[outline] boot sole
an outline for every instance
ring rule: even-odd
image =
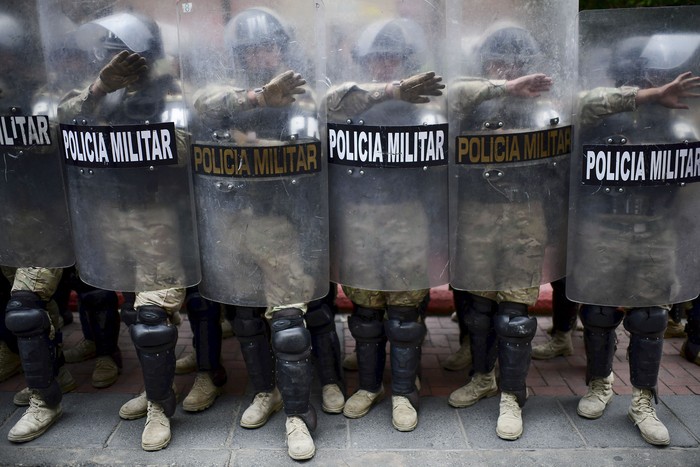
[[[145,417],[147,414],[147,410],[142,412],[143,413],[136,413],[128,414],[120,410],[119,413],[120,418],[124,419],[125,420],[136,420]]]
[[[214,393],[214,397],[210,400],[209,400],[202,404],[194,405],[186,404],[184,400],[182,406],[184,410],[190,412],[197,412],[202,411],[212,406],[218,396],[222,394],[222,389],[220,388]]]
[[[27,442],[33,440],[37,438],[47,431],[62,415],[62,409],[51,422],[44,427],[39,431],[23,436],[19,436],[13,437],[8,433],[8,440],[12,442],[19,443]]]
[[[458,408],[464,408],[472,406],[476,404],[479,400],[497,395],[499,391],[498,389],[495,389],[481,396],[475,400],[466,403],[455,401],[450,398],[448,400],[448,404],[453,407]]]
[[[325,405],[322,405],[322,409],[325,413],[332,414],[339,414],[343,412],[344,408],[344,403],[342,406],[336,407],[329,407]]]
[[[631,414],[628,411],[628,416],[629,420],[633,422],[638,429],[643,439],[648,443],[652,445],[659,446],[666,446],[670,444],[670,438],[665,440],[660,441],[656,440],[657,441],[653,440],[645,435],[639,428]]]
[[[296,460],[307,460],[312,458],[315,454],[315,446],[314,449],[309,452],[311,453],[306,453],[294,456],[292,454],[288,449],[288,454],[291,459]]]
[[[417,419],[416,422],[412,425],[407,427],[405,426],[401,426],[397,425],[392,419],[392,424],[395,429],[401,432],[409,432],[414,430],[417,426]]]
[[[612,397],[605,404],[605,406],[601,412],[599,413],[586,413],[582,412],[577,406],[577,414],[582,417],[588,419],[594,420],[599,418],[603,415],[605,410],[611,401]]]
[[[142,449],[149,452],[161,450],[165,448],[170,444],[168,443],[172,440],[170,435],[167,440],[162,443],[158,445],[144,445],[142,442]]]
[[[523,430],[521,429],[518,434],[513,435],[501,433],[500,433],[497,428],[496,432],[498,437],[504,440],[511,441],[513,441],[518,439],[522,436]]]
[[[240,426],[248,429],[255,429],[261,427],[266,424],[270,417],[275,413],[281,410],[283,406],[283,402],[281,400],[278,405],[274,406],[268,415],[264,419],[257,423],[253,424],[244,424],[241,419]]]

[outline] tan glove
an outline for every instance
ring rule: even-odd
[[[306,91],[300,87],[306,84],[306,82],[299,73],[289,70],[275,77],[260,90],[256,90],[258,103],[260,106],[279,107],[288,105],[295,101],[294,95],[298,94],[302,94]]]
[[[128,86],[137,81],[142,74],[148,70],[146,63],[146,59],[137,53],[130,53],[127,51],[123,51],[113,57],[111,61],[105,66],[101,70],[98,78],[93,85],[105,93],[109,93]]]
[[[443,77],[435,75],[433,71],[417,74],[412,76],[399,82],[393,89],[393,97],[411,103],[425,103],[430,102],[428,96],[438,96],[442,95],[441,89],[445,89],[445,85],[441,83]]]

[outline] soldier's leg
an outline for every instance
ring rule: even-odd
[[[550,359],[559,356],[567,356],[573,354],[572,332],[576,322],[577,316],[578,305],[567,298],[565,294],[565,278],[551,283],[552,289],[552,314],[553,324],[551,333],[552,335],[551,339],[546,343],[532,347],[532,358],[537,359]]]
[[[628,412],[629,417],[639,429],[644,440],[653,445],[667,445],[671,442],[668,430],[658,418],[652,403],[652,399],[656,400],[656,391],[658,376],[663,349],[663,336],[668,320],[668,310],[662,307],[630,308],[626,314],[623,324],[626,330],[630,333],[629,354],[630,378],[633,388],[632,402]]]
[[[579,402],[576,412],[582,417],[594,419],[600,417],[613,396],[612,385],[614,379],[612,371],[612,364],[616,346],[616,339],[615,330],[624,317],[624,313],[616,308],[583,304],[580,310],[580,318],[584,328],[584,341],[587,360],[586,376],[587,392]]]
[[[135,420],[146,416],[148,412],[148,400],[144,389],[140,394],[123,404],[120,408],[119,415],[122,419],[129,420]],[[137,312],[134,306],[136,293],[130,292],[123,292],[124,301],[122,305],[120,314],[123,322],[129,329],[137,322]],[[141,360],[140,353],[138,347],[134,346],[140,362]],[[172,389],[175,390],[175,384]]]
[[[296,460],[310,459],[315,453],[315,447],[309,431],[315,430],[317,421],[315,409],[310,403],[310,397],[313,365],[311,359],[311,335],[304,325],[304,312],[301,308],[291,307],[273,311],[271,317],[272,345],[275,356],[277,380],[284,404],[284,410],[287,417],[286,425],[288,452],[289,456]]]
[[[681,348],[680,354],[685,359],[698,365],[700,365],[700,300],[697,299],[692,301],[692,307],[687,310],[687,323],[685,329],[687,337]]]
[[[514,440],[522,436],[523,428],[521,409],[525,403],[527,398],[526,380],[531,358],[531,342],[535,335],[537,328],[536,318],[528,316],[527,304],[505,301],[499,304],[498,311],[494,320],[496,332],[498,336],[498,360],[499,364],[501,397],[499,417],[497,424],[497,434],[501,439]]]
[[[467,307],[464,319],[468,329],[472,359],[472,378],[467,384],[452,392],[447,400],[451,406],[460,408],[471,406],[483,398],[496,395],[498,391],[495,374],[496,350],[496,334],[493,321],[498,305],[493,299],[475,294],[470,294],[469,304]]]
[[[251,384],[255,393],[254,399],[242,415],[240,423],[242,427],[252,429],[261,427],[266,423],[270,416],[280,410],[283,406],[281,394],[275,385],[275,363],[271,345],[269,327],[264,315],[266,309],[259,307],[248,307],[225,305],[227,318],[230,322],[239,341],[241,350]]]
[[[420,367],[421,347],[426,334],[426,329],[422,315],[418,306],[399,306],[390,304],[387,309],[387,320],[385,324],[385,331],[390,344],[390,353],[392,380],[392,424],[398,431],[412,431],[417,425],[418,420],[417,413],[419,401],[419,394],[415,382]]]
[[[69,363],[81,362],[93,358],[97,356],[96,350],[95,337],[92,332],[87,308],[79,305],[78,309],[79,317],[83,338],[73,347],[64,350],[65,359]],[[87,285],[79,278],[77,273],[74,268],[65,269],[59,287],[59,291],[64,294],[74,290],[79,294],[94,289]]]
[[[140,360],[148,403],[147,418],[142,437],[142,449],[149,451],[164,449],[169,443],[171,438],[169,418],[173,415],[176,404],[176,397],[173,388],[175,365],[175,347],[178,336],[177,328],[169,321],[169,314],[178,312],[184,300],[185,293],[184,289],[168,289],[159,291],[137,293],[134,305],[136,312],[136,323],[130,326],[130,333]]]
[[[184,410],[194,412],[204,410],[213,404],[217,396],[222,393],[222,388],[227,380],[227,373],[221,364],[222,332],[220,320],[221,312],[220,305],[204,298],[200,295],[196,288],[187,289],[185,305],[193,335],[193,344],[198,372],[191,390],[182,405]]]
[[[466,318],[467,310],[471,302],[472,295],[466,291],[453,289],[453,297],[459,329],[460,348],[457,351],[446,358],[442,365],[446,370],[455,371],[466,369],[472,362],[469,334]]]
[[[331,291],[327,297],[310,302],[307,306],[307,311],[304,316],[307,328],[311,335],[313,357],[322,387],[322,409],[328,413],[341,413],[345,404],[345,400],[341,370],[341,356],[340,343],[335,326],[335,284],[332,284]]]
[[[16,336],[19,353],[27,384],[30,391],[30,406],[22,417],[9,432],[8,439],[13,442],[24,442],[32,440],[44,433],[60,416],[62,412],[61,404],[62,393],[56,377],[58,373],[58,347],[60,343],[60,334],[52,322],[47,309],[47,302],[55,291],[61,276],[61,269],[31,268],[19,268],[15,274],[10,299],[7,305],[5,320],[7,328]]]

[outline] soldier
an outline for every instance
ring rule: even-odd
[[[165,57],[159,26],[154,20],[134,12],[119,12],[84,24],[77,31],[77,42],[86,50],[92,51],[102,70],[88,87],[70,92],[59,105],[59,120],[74,123],[63,127],[64,137],[84,141],[85,130],[93,137],[129,144],[132,149],[129,158],[120,157],[120,145],[111,145],[102,152],[100,161],[79,158],[78,153],[88,154],[89,148],[66,147],[68,186],[72,193],[74,236],[88,244],[89,256],[79,251],[77,264],[81,278],[86,282],[114,290],[136,291],[132,307],[122,307],[122,318],[128,326],[142,367],[147,403],[147,418],[142,437],[142,449],[151,451],[165,448],[171,440],[170,419],[175,409],[176,399],[173,387],[177,330],[170,319],[181,307],[185,298],[185,287],[198,282],[200,276],[189,175],[187,137],[180,121],[175,121],[169,105],[183,102],[179,85],[173,74],[172,62]],[[145,143],[133,142],[137,135],[149,135]]]
[[[532,347],[532,358],[542,360],[550,359],[559,356],[568,356],[573,354],[573,349],[572,334],[577,321],[578,305],[567,298],[565,292],[566,282],[564,278],[551,283],[552,291],[552,328],[550,332],[551,338],[545,343]]]
[[[582,168],[588,159],[584,157],[578,165],[578,176],[572,177],[571,212],[577,213],[570,221],[567,294],[573,300],[582,303],[580,310],[587,359],[586,378],[588,390],[578,403],[577,414],[592,419],[600,418],[613,396],[613,359],[616,348],[615,330],[621,322],[630,334],[628,351],[631,382],[633,389],[628,415],[648,443],[662,446],[671,443],[668,431],[657,415],[652,403],[657,397],[656,387],[670,303],[682,302],[697,294],[697,275],[680,252],[694,251],[697,233],[676,226],[674,216],[687,209],[696,210],[697,188],[694,184],[683,185],[672,179],[657,183],[651,175],[643,182],[620,176],[618,183],[607,177],[601,178]],[[699,96],[700,79],[684,69],[697,69],[700,36],[667,31],[663,25],[664,33],[641,37],[623,28],[612,35],[604,34],[607,43],[598,45],[609,52],[608,76],[614,80],[614,87],[603,86],[582,92],[578,115],[582,126],[577,147],[584,155],[607,151],[614,155],[623,145],[627,155],[640,150],[650,155],[665,143],[679,142],[684,146],[698,138],[687,133],[695,127],[679,110],[690,108],[680,99]],[[602,29],[625,22],[644,25],[653,30],[654,24],[667,25],[667,13],[686,18],[679,9],[661,11],[622,10],[604,18],[594,11],[582,16],[580,28],[582,48],[581,61],[586,64],[581,79],[589,78],[585,72],[602,66],[599,52],[591,38],[598,38]],[[676,28],[693,31],[697,18],[688,11],[687,22],[673,23]],[[637,165],[635,176],[649,168]],[[671,57],[665,52],[671,48],[678,52]]]
[[[227,314],[238,338],[256,396],[239,421],[244,428],[258,428],[283,406],[287,417],[286,432],[289,457],[297,460],[310,459],[316,452],[310,432],[316,428],[316,411],[310,401],[312,378],[312,351],[318,351],[324,412],[340,413],[345,402],[339,368],[340,349],[332,310],[322,298],[328,294],[326,180],[321,164],[316,102],[302,75],[312,72],[284,15],[262,7],[244,9],[228,22],[223,32],[225,52],[233,61],[232,83],[221,83],[221,74],[205,76],[213,67],[199,65],[201,51],[190,56],[192,82],[203,82],[193,94],[193,106],[200,120],[194,152],[195,168],[195,195],[198,207],[203,270],[200,293],[209,299],[227,304]],[[227,162],[230,171],[215,172],[202,157],[210,152],[237,155],[238,162]],[[212,51],[223,44],[210,44]]]
[[[490,25],[475,44],[473,77],[458,78],[448,85],[448,105],[455,125],[459,128],[452,185],[454,232],[451,266],[451,284],[455,291],[455,300],[463,304],[462,318],[468,330],[472,357],[472,375],[470,381],[450,394],[448,404],[458,408],[469,407],[483,398],[497,395],[500,387],[501,397],[496,432],[501,439],[516,440],[523,434],[522,408],[527,400],[526,379],[530,363],[530,344],[537,330],[537,320],[528,314],[528,308],[537,302],[540,285],[563,275],[566,216],[566,196],[568,185],[568,147],[528,149],[521,141],[540,131],[554,132],[565,139],[571,128],[566,125],[566,88],[561,88],[560,102],[550,97],[539,97],[553,88],[553,78],[541,72],[545,67],[559,73],[571,68],[564,51],[567,35],[558,36],[559,43],[539,43],[528,30],[516,23],[503,21]],[[551,24],[551,28],[567,28],[566,20],[573,21],[576,9],[573,3],[562,6],[561,16]],[[541,58],[559,48],[562,52],[561,60],[554,66],[546,66]],[[495,361],[499,363],[500,380],[497,384]],[[473,141],[482,141],[480,151]],[[488,141],[504,141],[494,146]],[[558,248],[561,256],[552,255]]]
[[[405,146],[392,155],[388,145],[389,131],[408,134],[419,126],[433,142],[436,155],[446,149],[438,139],[445,134],[444,111],[439,102],[431,102],[431,97],[442,95],[441,77],[432,72],[417,72],[426,64],[428,40],[414,21],[403,18],[377,20],[361,30],[352,50],[352,58],[358,70],[357,81],[347,81],[329,90],[326,97],[329,126],[329,155],[331,213],[332,279],[342,285],[344,292],[353,303],[353,311],[348,320],[349,329],[356,341],[359,388],[347,401],[343,413],[348,418],[362,418],[384,395],[383,377],[387,339],[390,343],[392,382],[392,424],[398,431],[413,431],[418,422],[419,389],[416,383],[420,365],[421,347],[426,331],[424,314],[430,287],[446,279],[430,267],[430,259],[438,265],[446,258],[446,193],[442,182],[446,172],[446,158],[415,153],[415,164],[410,162],[409,149]],[[346,142],[370,136],[375,139],[368,148],[353,147],[344,152],[338,139],[346,136]],[[359,154],[366,149],[373,157],[353,158],[350,153]]]

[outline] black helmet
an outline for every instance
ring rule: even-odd
[[[284,52],[292,39],[292,35],[279,17],[269,9],[257,7],[244,10],[229,21],[224,32],[224,42],[236,56],[246,48],[273,45],[277,45]]]
[[[374,56],[394,57],[400,59],[406,69],[413,71],[424,61],[426,50],[426,40],[419,25],[412,20],[403,18],[375,22],[369,25],[361,34],[352,51],[353,58],[361,64],[366,60]]]
[[[540,49],[538,44],[530,32],[523,28],[518,26],[505,26],[497,29],[490,33],[484,38],[479,47],[479,51],[482,67],[493,61],[498,61],[525,69],[530,68],[540,56]]]
[[[78,30],[76,38],[80,46],[87,50],[94,50],[98,60],[107,58],[117,51],[126,50],[138,53],[150,60],[154,60],[163,57],[163,45],[159,27],[155,21],[142,15],[128,12],[123,12],[101,18],[82,25]]]

